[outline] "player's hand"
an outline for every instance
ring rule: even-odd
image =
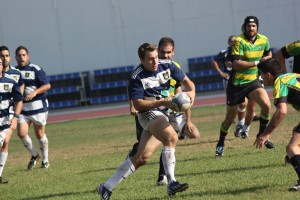
[[[33,99],[37,94],[37,92],[35,91],[32,92],[26,95],[24,99],[27,101],[29,101]]]
[[[190,97],[191,103],[191,107],[194,103],[195,97],[195,92],[190,91],[188,92],[184,92]]]
[[[172,102],[172,98],[170,97],[162,99],[163,103],[163,106],[168,108],[176,112],[179,112],[179,110],[177,110],[177,106]]]
[[[221,72],[220,76],[223,78],[228,79],[229,79],[229,74],[227,73]]]
[[[186,124],[185,128],[184,133],[191,133],[195,131],[195,125],[194,127],[193,123],[189,122],[186,122]]]
[[[132,116],[136,116],[138,112],[133,105],[130,104],[130,113]]]
[[[269,135],[267,135],[261,134],[261,135],[257,137],[253,145],[257,146],[255,147],[259,149],[263,148],[265,142],[269,139]]]

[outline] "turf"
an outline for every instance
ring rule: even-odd
[[[215,158],[215,148],[219,133],[219,127],[225,115],[225,109],[224,105],[193,109],[193,121],[201,131],[201,138],[197,140],[186,139],[180,140],[176,150],[176,178],[180,181],[189,183],[190,187],[187,191],[177,194],[175,199],[186,199],[190,200],[207,199],[286,199],[298,199],[300,194],[296,192],[287,192],[288,188],[293,185],[297,178],[292,166],[284,164],[285,147],[291,137],[292,129],[299,121],[299,114],[289,107],[289,114],[271,137],[277,148],[270,150],[265,149],[259,150],[253,146],[254,139],[258,129],[258,122],[253,122],[250,131],[250,137],[245,140],[233,137],[234,124],[226,140],[225,155],[220,158]],[[9,157],[2,175],[10,181],[5,185],[0,185],[0,199],[20,199],[24,200],[47,199],[100,199],[95,190],[96,186],[111,176],[119,165],[123,161],[132,145],[136,141],[134,119],[130,115],[53,124],[47,125],[47,134],[50,144],[49,154],[50,164],[49,169],[40,169],[40,161],[34,170],[26,170],[30,156],[14,133],[10,145]],[[132,200],[151,199],[169,199],[164,186],[158,187],[155,182],[158,171],[159,150],[147,165],[141,168],[115,188],[111,199],[125,199]],[[37,144],[31,129],[30,133],[37,148]]]

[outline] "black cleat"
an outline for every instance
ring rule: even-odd
[[[275,146],[271,141],[267,140],[266,140],[264,144],[267,149],[271,149],[276,147]]]
[[[30,170],[34,168],[36,166],[36,162],[40,159],[40,157],[38,153],[37,156],[32,156],[29,163],[28,164],[28,169],[30,169]]]
[[[167,192],[169,196],[173,196],[174,195],[178,192],[182,192],[186,190],[189,186],[188,183],[182,183],[182,184],[176,181],[172,181],[168,186],[167,188]]]

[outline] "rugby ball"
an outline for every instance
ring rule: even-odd
[[[175,106],[177,110],[177,111],[182,112],[183,112],[191,107],[191,101],[189,97],[186,93],[182,92],[181,93],[177,93],[177,94],[173,96],[171,100],[172,102]]]

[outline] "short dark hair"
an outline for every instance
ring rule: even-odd
[[[279,62],[274,58],[271,58],[266,60],[262,62],[261,62],[257,65],[258,69],[265,74],[265,73],[269,73],[275,77],[277,77],[281,74],[283,73],[282,70],[282,68]]]
[[[153,51],[157,50],[157,45],[148,43],[145,43],[141,45],[138,49],[138,54],[140,59],[144,59],[147,51],[153,52]]]
[[[28,55],[29,53],[28,49],[24,46],[20,45],[22,46],[17,47],[16,52],[15,50],[15,55],[17,55],[17,53],[21,50],[25,50]]]
[[[0,46],[0,51],[8,50],[7,51],[9,52],[9,48],[8,47],[3,45],[4,46]]]
[[[242,32],[245,32],[246,28],[246,25],[249,23],[256,23],[258,29],[259,25],[259,21],[257,17],[255,16],[247,16],[244,20],[244,22],[242,26]]]
[[[173,46],[173,50],[175,48],[175,44],[173,39],[169,37],[162,37],[159,42],[158,47],[159,49],[162,45],[167,44],[171,44]]]

